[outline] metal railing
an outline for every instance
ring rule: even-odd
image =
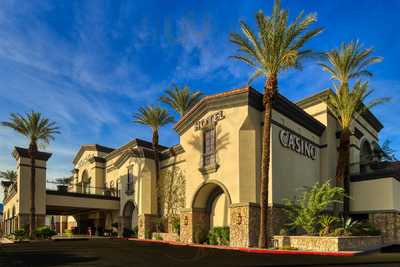
[[[74,183],[66,185],[61,185],[56,182],[52,181],[47,181],[47,183],[46,190],[62,192],[78,193],[88,195],[97,195],[113,197],[119,197],[120,195],[120,189],[104,187],[96,187],[85,184],[80,183],[74,184]]]

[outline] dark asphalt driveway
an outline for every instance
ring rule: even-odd
[[[314,256],[308,255],[278,255],[250,254],[245,252],[198,248],[178,247],[162,244],[153,244],[124,240],[113,240],[100,239],[96,240],[74,241],[50,241],[21,244],[0,245],[0,266],[8,267],[21,266],[25,267],[32,266],[46,267],[51,266],[100,266],[158,266],[187,266],[191,267],[198,266],[317,266],[400,266],[400,250],[383,253],[374,253],[351,257]]]

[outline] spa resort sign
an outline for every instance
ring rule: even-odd
[[[195,123],[195,131],[208,128],[213,127],[217,124],[217,122],[225,118],[225,117],[222,110],[215,113],[204,119],[200,120]]]
[[[313,160],[315,160],[317,155],[317,148],[314,144],[302,137],[298,135],[287,130],[281,130],[279,134],[281,144],[285,147],[290,149],[293,151]]]

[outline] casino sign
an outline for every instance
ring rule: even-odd
[[[317,156],[317,148],[314,144],[302,137],[298,135],[287,130],[281,130],[279,134],[281,145],[292,150],[293,151],[313,160],[315,160]]]

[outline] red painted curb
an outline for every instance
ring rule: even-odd
[[[141,239],[133,238],[128,238],[128,240],[135,241],[143,243],[147,243],[166,244],[175,246],[186,247],[208,248],[235,251],[240,251],[249,253],[266,254],[289,255],[308,255],[331,256],[355,256],[361,252],[344,251],[340,252],[331,252],[311,251],[289,250],[261,249],[253,248],[233,247],[213,245],[190,244],[178,242],[171,241],[157,240]]]

